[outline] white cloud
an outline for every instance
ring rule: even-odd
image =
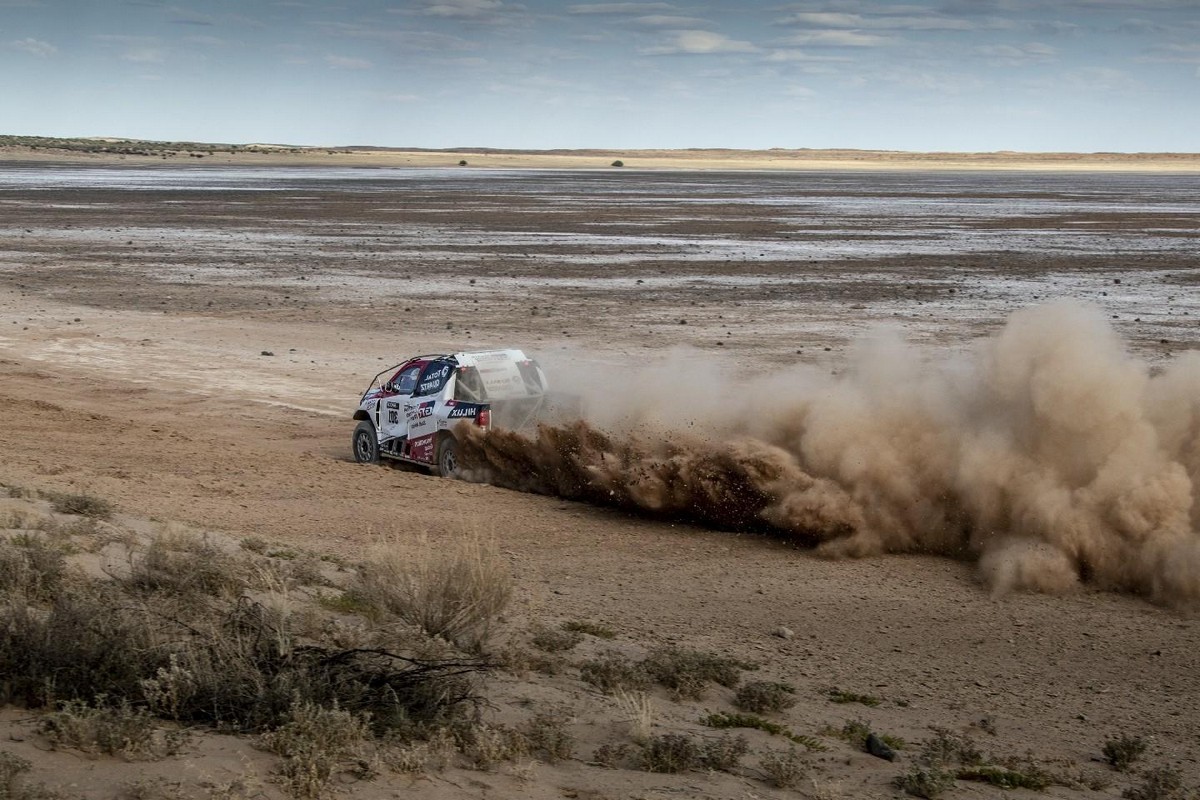
[[[891,7],[880,13],[851,13],[839,11],[812,11],[795,13],[779,19],[777,24],[836,29],[856,29],[927,31],[975,30],[979,25],[967,20],[930,12],[926,9],[906,7],[902,10],[897,7]]]
[[[47,42],[32,38],[24,38],[26,39],[14,40],[9,43],[11,47],[31,54],[43,58],[56,54],[58,52],[58,48]]]
[[[976,48],[975,52],[984,57],[991,63],[1003,66],[1023,66],[1031,64],[1044,63],[1055,58],[1058,53],[1057,49],[1037,42],[1021,45],[1000,44],[994,45],[983,45]]]
[[[159,47],[145,46],[131,48],[127,50],[120,55],[121,60],[136,63],[162,63],[165,61],[166,51]]]
[[[369,69],[372,66],[370,62],[362,58],[341,56],[332,54],[326,54],[324,58],[325,63],[332,68],[336,69],[359,70]]]
[[[829,62],[845,62],[851,60],[844,56],[814,55],[802,50],[794,49],[778,49],[770,52],[766,57],[766,61],[773,63],[806,63]]]
[[[649,14],[655,12],[669,12],[679,10],[674,6],[667,3],[648,3],[625,2],[617,3],[580,4],[569,6],[567,10],[570,14],[582,15],[597,14]]]
[[[695,55],[756,52],[757,48],[752,43],[732,39],[722,34],[700,30],[684,30],[674,32],[664,44],[641,51],[646,55],[667,55],[684,54]]]
[[[505,9],[505,4],[499,0],[436,0],[423,8],[422,13],[429,16],[452,18],[478,18],[492,15]]]
[[[851,30],[827,30],[823,31],[811,31],[797,33],[785,38],[781,43],[802,46],[835,47],[875,47],[889,43],[892,39],[882,35]]]
[[[668,15],[648,15],[634,18],[628,21],[634,24],[647,27],[661,27],[682,29],[713,25],[713,23],[707,20],[695,17]]]
[[[802,98],[808,98],[817,96],[817,92],[807,87],[798,85],[794,85],[785,88],[783,92],[786,96]]]

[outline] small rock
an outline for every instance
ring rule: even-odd
[[[273,356],[275,355],[273,351],[268,350],[264,350],[259,354],[262,356]]]
[[[786,640],[790,640],[794,638],[795,634],[793,630],[785,626],[780,626],[772,632],[772,635]]]

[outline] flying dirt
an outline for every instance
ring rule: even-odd
[[[766,530],[812,547],[829,557],[861,557],[884,553],[931,553],[973,559],[992,591],[1065,592],[1086,584],[1180,607],[1200,606],[1200,515],[1195,496],[1200,474],[1200,353],[1191,351],[1159,370],[1132,356],[1098,309],[1057,302],[1014,313],[1000,333],[978,342],[959,359],[924,351],[885,331],[863,339],[839,374],[807,367],[755,378],[706,375],[687,393],[671,372],[624,381],[621,397],[592,397],[589,420],[541,427],[532,433],[468,430],[460,457],[470,477],[497,485],[738,530]]]

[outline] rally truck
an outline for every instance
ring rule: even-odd
[[[455,428],[463,422],[487,429],[494,424],[509,428],[528,427],[544,411],[548,401],[545,375],[537,363],[515,348],[471,353],[420,355],[378,373],[362,396],[353,418],[359,421],[352,438],[353,457],[360,463],[376,463],[383,459],[423,466],[444,477],[457,476]]]

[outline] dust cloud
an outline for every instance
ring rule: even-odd
[[[559,387],[584,393],[588,420],[540,427],[535,433],[470,431],[459,458],[473,477],[503,486],[660,515],[727,529],[773,531],[832,557],[861,557],[884,553],[932,553],[972,559],[992,591],[1066,592],[1084,583],[1177,606],[1200,606],[1200,518],[1195,489],[1200,478],[1200,353],[1191,352],[1152,374],[1149,365],[1127,353],[1122,341],[1097,309],[1061,302],[1017,312],[1000,331],[956,358],[922,350],[885,331],[859,341],[841,372],[799,367],[757,376],[681,354],[664,364],[587,369],[591,382],[563,368]]]

